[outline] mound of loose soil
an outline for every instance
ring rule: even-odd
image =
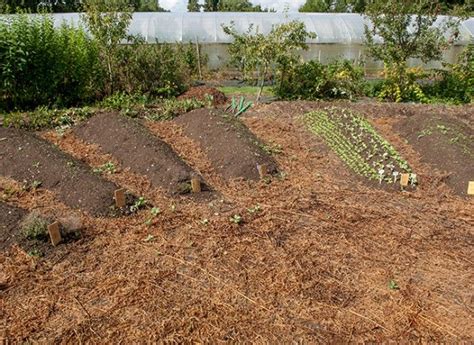
[[[220,110],[203,109],[191,111],[173,120],[183,127],[184,133],[199,144],[208,156],[217,171],[227,179],[242,178],[250,180],[255,180],[259,179],[259,174],[257,169],[257,165],[266,164],[270,173],[275,173],[277,170],[277,163],[263,150],[263,144],[239,121],[228,116]]]
[[[116,158],[123,167],[127,167],[133,172],[144,175],[149,178],[154,187],[160,187],[171,193],[184,193],[189,192],[189,182],[193,176],[198,175],[172,150],[170,146],[152,134],[143,126],[134,120],[123,116],[111,113],[100,113],[74,129],[74,133],[83,140],[100,146],[102,150]]]
[[[23,218],[26,216],[27,212],[26,210],[12,206],[0,201],[0,250],[6,250],[11,244],[20,242],[20,224]]]
[[[212,96],[213,100],[213,104],[214,106],[225,104],[227,100],[225,94],[215,88],[211,87],[203,86],[199,86],[197,87],[193,87],[178,97],[178,99],[196,99],[200,101],[205,101],[207,100],[206,96]]]
[[[396,128],[408,141],[421,156],[421,160],[429,164],[435,168],[448,174],[446,182],[458,195],[467,195],[468,182],[474,179],[474,166],[472,163],[474,159],[474,133],[473,129],[463,122],[451,116],[439,116],[441,115],[430,116],[424,112],[404,119],[399,122]]]
[[[29,186],[35,184],[54,192],[60,201],[70,207],[84,210],[94,215],[105,215],[113,203],[113,193],[118,187],[96,175],[83,163],[64,153],[51,144],[31,133],[14,129],[0,128],[0,149],[0,174],[20,182],[24,182]]]

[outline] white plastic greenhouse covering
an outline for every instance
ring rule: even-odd
[[[268,33],[273,25],[295,20],[304,22],[307,30],[316,33],[317,37],[307,42],[314,44],[363,44],[364,24],[369,23],[362,15],[346,13],[295,13],[285,14],[279,13],[217,12],[198,13],[194,12],[178,13],[148,12],[144,13],[135,13],[128,34],[140,34],[147,42],[152,43],[198,42],[206,44],[224,44],[233,42],[231,38],[223,32],[222,25],[229,25],[233,22],[237,31],[246,32],[250,24],[263,33]],[[474,17],[462,22],[460,40],[457,41],[456,45],[465,45],[474,41]],[[69,14],[54,14],[55,24],[59,25],[65,21],[76,25],[80,20],[80,15],[76,13]],[[441,23],[447,17],[439,16],[437,24]]]

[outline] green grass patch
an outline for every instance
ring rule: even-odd
[[[391,144],[386,141],[373,127],[364,117],[349,110],[331,107],[320,111],[316,111],[306,114],[304,120],[309,129],[314,133],[322,137],[330,148],[357,174],[365,177],[371,180],[375,180],[381,183],[395,183],[399,181],[401,173],[410,173],[410,184],[416,184],[416,175],[412,171],[408,164],[400,155]]]

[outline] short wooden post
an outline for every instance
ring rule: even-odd
[[[191,186],[193,194],[194,193],[200,193],[202,190],[201,186],[201,182],[199,178],[197,177],[192,177],[191,182]]]
[[[125,189],[119,189],[114,192],[114,198],[116,207],[121,208],[125,207],[126,206],[126,202]]]
[[[404,187],[408,186],[409,182],[409,174],[401,174],[401,178],[400,183],[402,187]]]
[[[469,181],[468,185],[468,189],[467,194],[470,195],[474,195],[474,181]]]
[[[262,179],[266,176],[268,175],[268,166],[265,164],[257,164],[257,168],[260,178]]]
[[[53,246],[57,246],[61,241],[62,239],[60,231],[60,223],[56,221],[57,222],[51,223],[53,224],[48,225],[48,232]]]

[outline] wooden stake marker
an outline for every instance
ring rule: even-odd
[[[200,193],[202,190],[201,186],[201,182],[199,178],[197,177],[193,177],[191,180],[191,184],[192,192],[195,193]]]
[[[53,224],[48,225],[48,232],[53,246],[57,246],[62,240],[62,239],[60,231],[60,223],[56,221],[57,222],[51,223]]]
[[[408,186],[409,180],[409,174],[401,174],[401,178],[400,182],[402,187],[404,187]]]
[[[116,207],[121,208],[125,207],[126,205],[126,198],[125,194],[126,190],[124,189],[119,189],[114,192],[114,198],[116,206]]]
[[[474,181],[469,181],[468,185],[468,189],[467,194],[470,195],[474,195]]]
[[[265,164],[257,164],[257,168],[260,178],[263,178],[268,175],[268,166]]]

